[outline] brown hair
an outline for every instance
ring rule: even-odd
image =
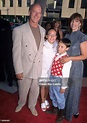
[[[59,30],[61,27],[61,21],[59,20],[54,20],[52,23],[52,28],[54,28],[55,24],[55,23],[59,23]]]
[[[79,20],[81,24],[80,29],[81,30],[82,30],[83,24],[83,19],[81,14],[77,13],[73,13],[70,17],[69,19],[69,23],[68,24],[69,30],[68,30],[70,34],[72,31],[72,30],[70,26],[71,21],[75,19]]]

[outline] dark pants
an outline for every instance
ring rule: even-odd
[[[5,81],[7,78],[8,83],[9,82],[13,81],[14,77],[14,71],[12,58],[12,54],[11,53],[9,54],[6,52],[5,52],[1,54],[0,52],[0,81]]]

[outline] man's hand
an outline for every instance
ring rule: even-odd
[[[22,80],[23,78],[23,73],[19,73],[21,74],[16,74],[16,78],[19,80]]]

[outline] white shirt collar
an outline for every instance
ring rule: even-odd
[[[55,46],[56,45],[57,45],[55,42],[52,44],[48,42],[48,40],[46,40],[45,42],[44,40],[44,45],[48,48],[54,48]]]
[[[67,52],[66,52],[62,54],[56,53],[56,55],[63,57],[61,56],[67,55]]]
[[[67,52],[66,52],[62,54],[56,53],[57,57],[54,59],[57,60],[63,56],[67,55]]]

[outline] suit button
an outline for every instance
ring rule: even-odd
[[[28,55],[31,56],[31,54]]]

